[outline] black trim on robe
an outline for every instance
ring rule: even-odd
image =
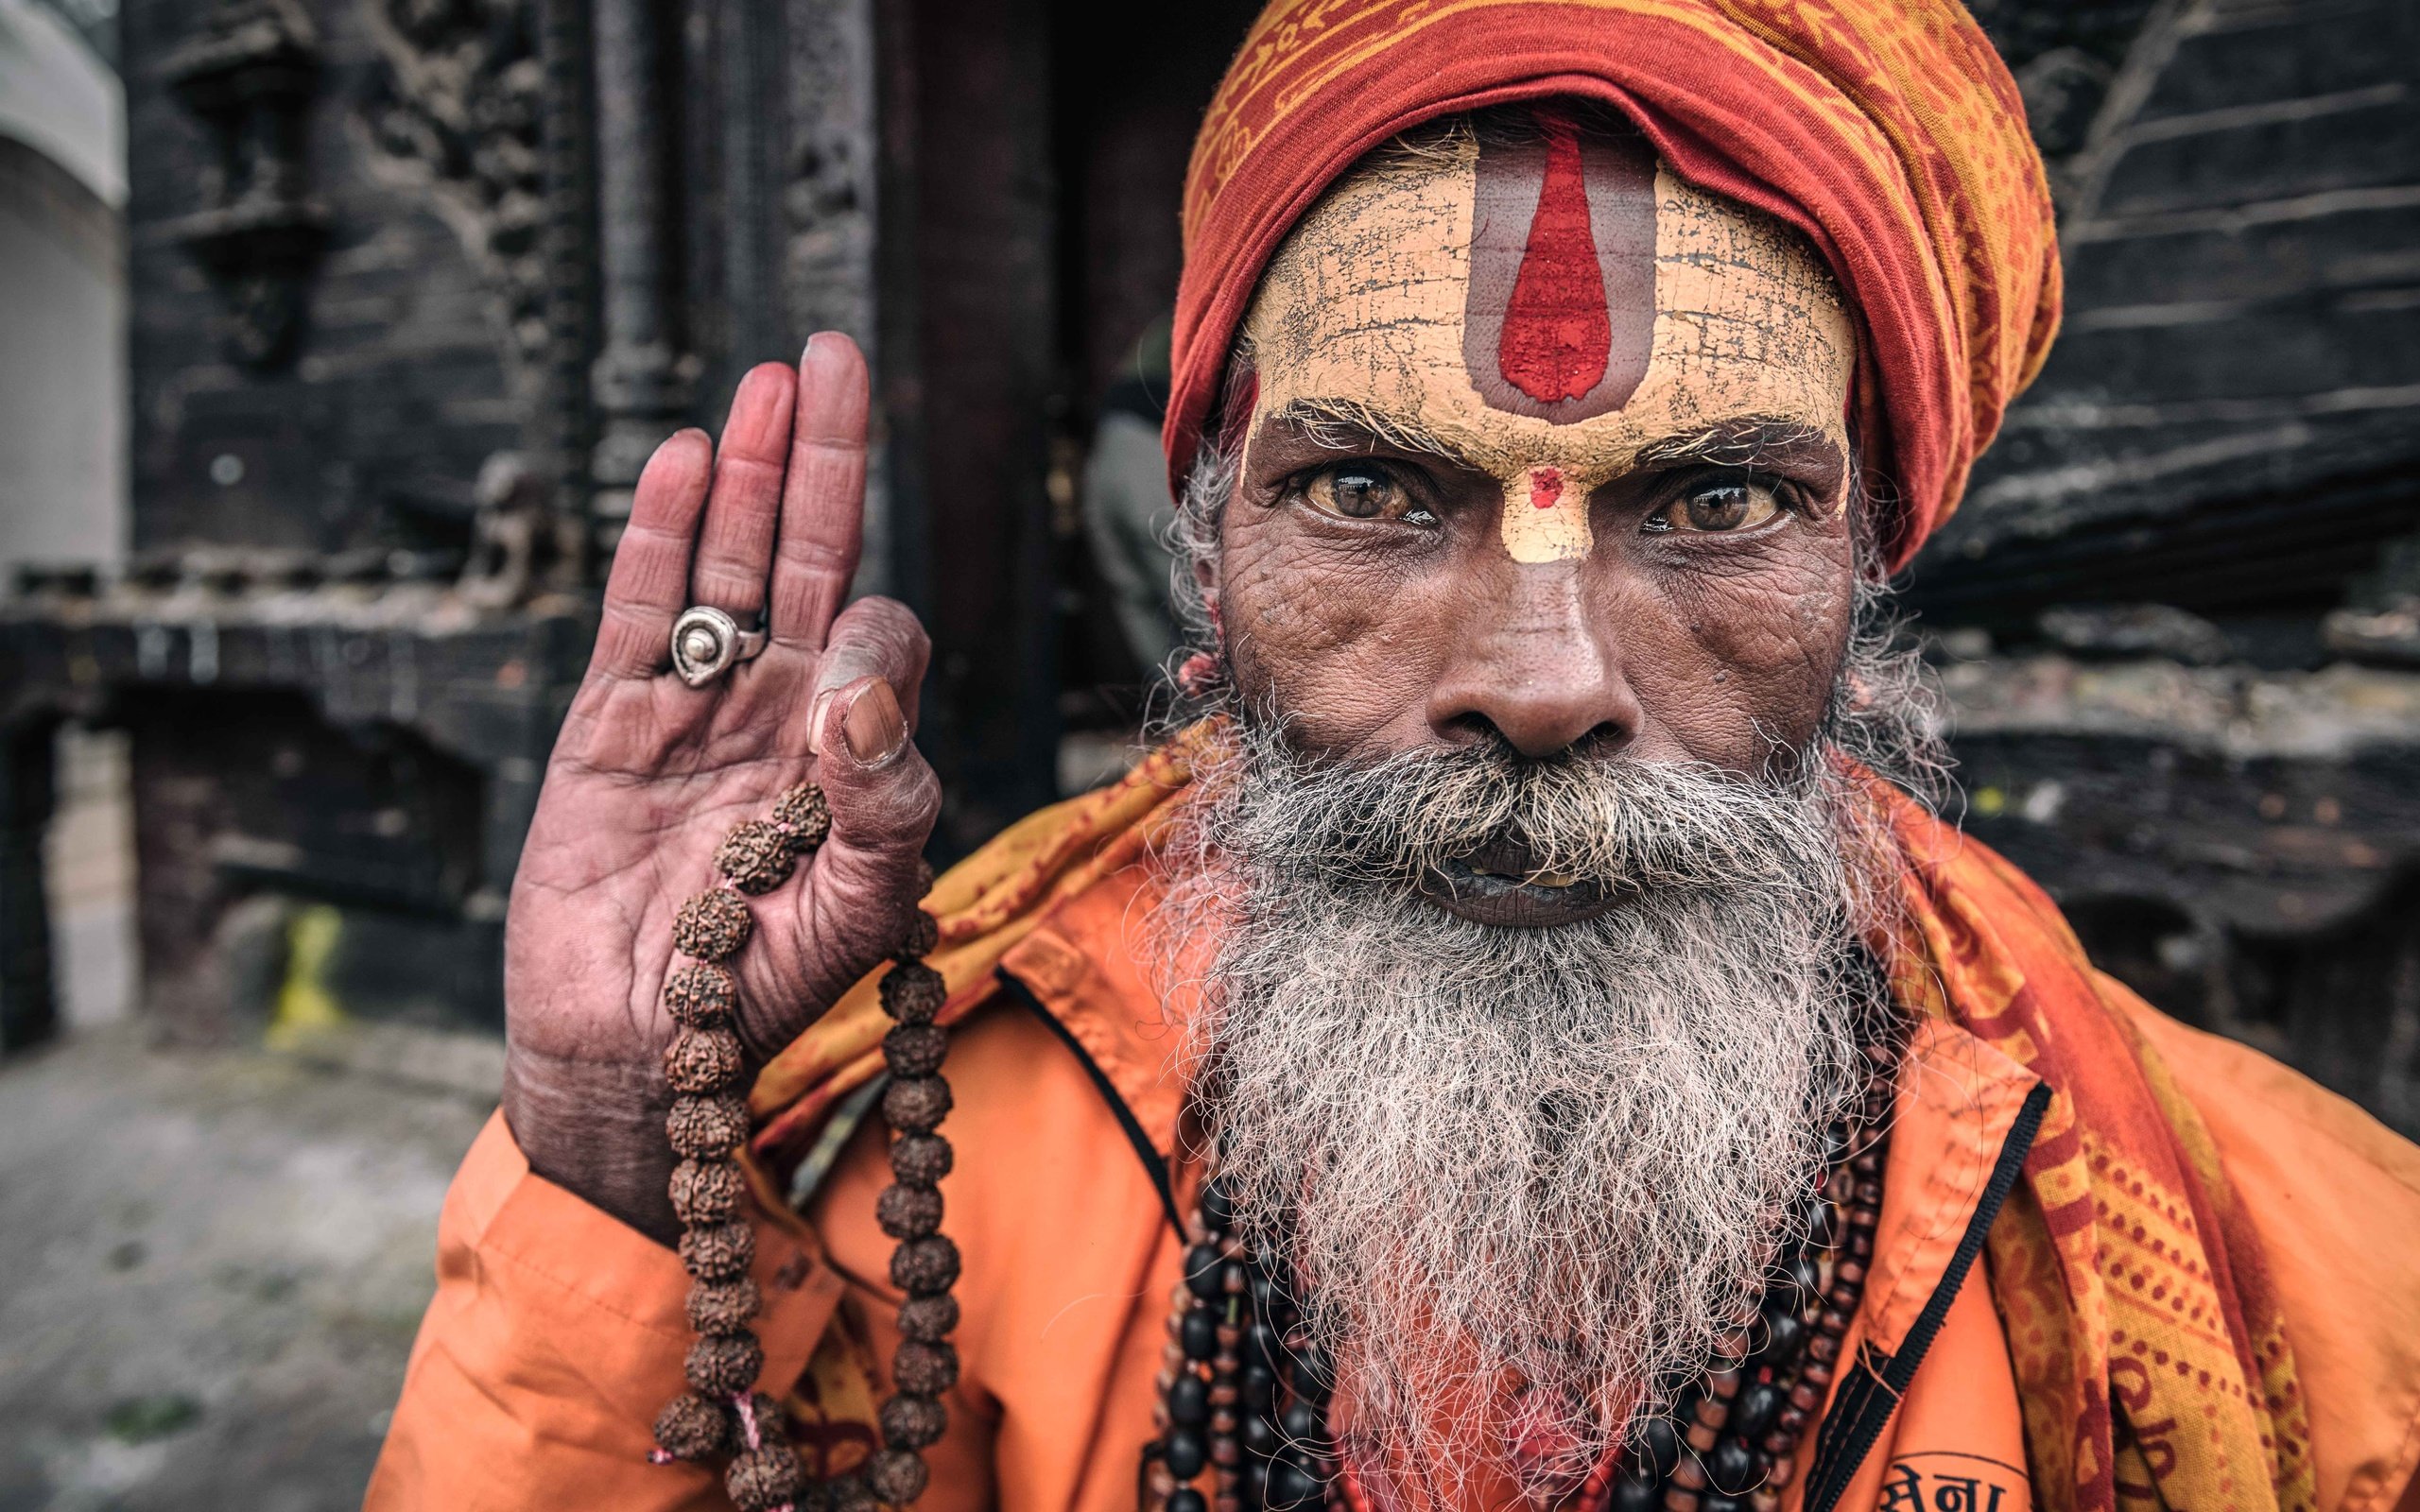
[[[1152,1144],[1135,1115],[1084,1047],[1029,988],[1004,967],[995,970],[995,975],[1009,995],[1024,1005],[1067,1047],[1095,1085],[1126,1135],[1158,1194],[1167,1218],[1182,1243],[1186,1232],[1174,1196],[1171,1177],[1167,1160]]]
[[[1832,1512],[1902,1400],[1983,1244],[1992,1224],[2016,1180],[2047,1110],[2051,1090],[2039,1082],[2030,1091],[2008,1134],[1986,1186],[1959,1246],[1940,1281],[1894,1356],[1863,1348],[1822,1424],[1803,1512]]]

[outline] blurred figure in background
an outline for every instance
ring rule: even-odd
[[[1178,644],[1180,630],[1171,597],[1171,574],[1176,563],[1167,538],[1176,517],[1160,438],[1168,389],[1172,314],[1161,316],[1138,339],[1121,367],[1119,377],[1102,398],[1082,483],[1082,517],[1097,569],[1112,594],[1118,623],[1136,662],[1148,671],[1162,666]]]

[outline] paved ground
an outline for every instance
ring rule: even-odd
[[[430,1292],[434,1219],[450,1172],[486,1115],[473,1078],[453,1077],[457,1091],[252,1052],[164,1053],[147,1048],[135,1023],[78,1031],[60,1046],[0,1064],[0,1512],[337,1512],[356,1506],[396,1392],[413,1328]]]

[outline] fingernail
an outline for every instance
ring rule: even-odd
[[[877,679],[856,697],[843,718],[843,734],[852,756],[862,765],[879,765],[896,754],[906,743],[907,731],[904,714],[889,683]]]

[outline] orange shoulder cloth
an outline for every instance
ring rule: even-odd
[[[1058,903],[1142,857],[1190,780],[1189,757],[1208,733],[1197,726],[1149,755],[1118,783],[1037,812],[1012,826],[937,880],[924,905],[940,922],[940,942],[925,961],[942,974],[949,993],[938,1022],[952,1023],[989,998],[998,962]],[[834,1108],[882,1072],[881,1040],[890,1025],[878,1005],[878,971],[864,979],[765,1068],[752,1094],[752,1154],[766,1166],[794,1165]]]
[[[1898,847],[1901,925],[1886,953],[1894,996],[1912,1015],[1948,1018],[2043,1078],[2052,1096],[2023,1177],[1987,1239],[1993,1297],[2004,1321],[2019,1388],[2036,1498],[2043,1507],[2115,1508],[2123,1487],[2169,1507],[2299,1508],[2317,1504],[2307,1403],[2262,1242],[2242,1209],[2204,1120],[2122,1008],[2123,988],[2098,974],[2050,899],[2000,857],[1941,822],[1908,797],[1876,779],[1868,784]]]

